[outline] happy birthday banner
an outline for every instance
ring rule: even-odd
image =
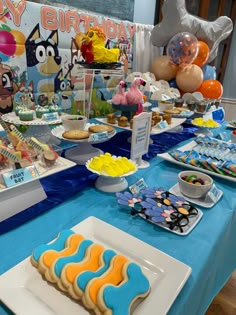
[[[1,76],[8,74],[9,84],[4,86],[4,82],[0,83],[0,113],[6,113],[13,110],[13,106],[21,98],[21,94],[24,89],[33,88],[33,93],[35,97],[34,101],[36,105],[44,105],[48,102],[52,102],[57,100],[65,111],[70,110],[71,104],[76,108],[80,109],[79,103],[86,100],[86,94],[94,82],[94,80],[83,80],[79,77],[77,63],[81,57],[78,41],[80,33],[86,33],[92,25],[101,27],[106,35],[106,40],[105,44],[107,48],[119,47],[121,51],[120,59],[125,57],[129,68],[132,68],[133,51],[133,47],[135,32],[135,25],[130,22],[86,13],[77,9],[44,5],[23,0],[18,1],[0,0],[0,55],[1,61],[0,66]],[[100,77],[96,82],[96,89],[105,89],[116,86],[113,77],[111,82]]]

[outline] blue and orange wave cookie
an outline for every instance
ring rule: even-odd
[[[83,235],[77,234],[70,230],[66,230],[61,232],[55,240],[49,244],[38,246],[33,252],[31,258],[31,262],[48,281],[56,284],[59,289],[69,294],[72,298],[80,300],[87,309],[92,310],[97,314],[106,315],[129,315],[132,304],[139,298],[144,298],[150,293],[150,285],[148,280],[143,273],[141,268],[135,263],[130,261],[126,256],[119,254],[112,250],[106,249],[101,244],[96,244],[90,240],[86,239]]]

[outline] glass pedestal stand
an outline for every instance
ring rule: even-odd
[[[103,152],[103,151],[99,149],[94,147],[88,142],[81,142],[77,146],[67,150],[64,157],[78,164],[79,165],[85,165],[87,161],[95,156],[97,156],[104,153]]]

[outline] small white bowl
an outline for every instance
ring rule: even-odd
[[[183,171],[178,174],[178,180],[180,192],[184,195],[191,198],[204,198],[211,188],[213,184],[213,179],[209,176],[203,173],[195,171]],[[197,176],[197,178],[201,178],[203,181],[207,181],[209,183],[205,185],[196,185],[192,183],[186,181],[181,178],[185,176],[190,176],[193,175]]]
[[[86,124],[87,120],[87,117],[82,115],[65,115],[61,118],[63,126],[65,130],[81,130],[85,129]]]

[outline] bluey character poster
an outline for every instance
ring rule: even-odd
[[[57,104],[67,113],[85,113],[91,116],[104,115],[108,111],[106,102],[111,96],[111,91],[118,83],[124,73],[104,71],[94,71],[82,68],[77,62],[82,60],[78,42],[81,33],[86,33],[91,26],[100,26],[106,34],[106,48],[120,47],[120,59],[125,63],[123,68],[125,72],[132,68],[133,47],[135,32],[135,25],[130,22],[122,21],[93,14],[85,13],[77,9],[62,7],[56,7],[29,2],[22,0],[15,1],[7,0],[0,0],[0,114],[4,114],[12,111],[18,99],[24,99],[23,93],[32,93],[28,101],[35,105],[45,106],[49,104]]]

